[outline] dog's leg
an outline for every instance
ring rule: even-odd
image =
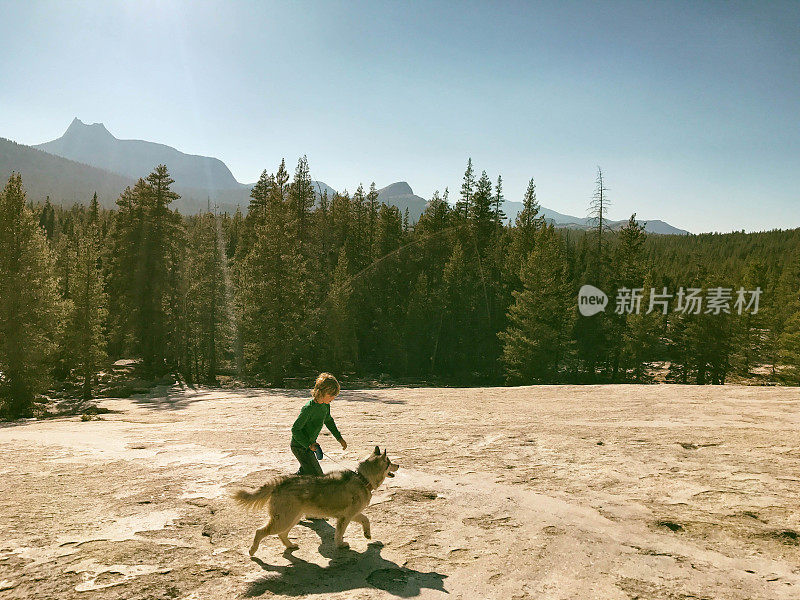
[[[288,532],[300,521],[302,515],[297,515],[289,527],[282,532],[278,533],[279,537],[284,544],[287,549],[292,550],[300,548],[298,545],[291,542],[288,536]]]
[[[253,543],[249,550],[249,554],[252,558],[256,552],[259,546],[261,541],[265,536],[273,534],[277,532],[275,528],[275,520],[271,519],[268,524],[261,528],[256,530],[256,531]]]
[[[370,522],[366,516],[360,513],[353,517],[353,521],[360,523],[362,525],[365,538],[371,539]]]
[[[301,515],[271,515],[270,521],[263,527],[257,530],[255,536],[254,541],[249,551],[250,556],[254,555],[258,548],[260,543],[265,536],[277,534],[281,540],[288,548],[293,546],[288,539],[287,533],[299,520]],[[298,547],[294,545],[293,549]]]
[[[342,517],[337,520],[335,532],[335,544],[340,548],[349,548],[349,544],[343,541],[343,536],[346,529],[350,522],[351,518],[346,518]]]

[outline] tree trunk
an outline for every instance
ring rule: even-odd
[[[92,397],[92,377],[91,373],[87,371],[84,375],[83,392],[83,400],[90,400]]]

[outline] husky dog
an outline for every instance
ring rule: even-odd
[[[337,521],[335,532],[335,543],[339,548],[350,547],[342,538],[350,521],[361,523],[366,538],[371,539],[370,522],[361,512],[370,502],[373,490],[377,488],[387,476],[392,478],[399,465],[390,462],[385,449],[382,453],[377,445],[373,453],[359,464],[356,471],[349,470],[332,472],[322,476],[308,475],[292,475],[276,477],[252,493],[241,490],[235,493],[234,497],[240,504],[257,509],[268,503],[270,519],[265,526],[257,530],[249,554],[254,556],[264,536],[277,534],[287,549],[299,548],[289,540],[288,533],[300,520],[303,515],[313,518],[336,517]]]

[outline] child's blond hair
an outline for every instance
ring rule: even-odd
[[[319,375],[316,380],[312,395],[315,400],[325,395],[331,395],[336,396],[340,391],[340,385],[337,379],[331,373],[324,372]]]

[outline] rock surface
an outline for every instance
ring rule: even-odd
[[[796,389],[725,386],[554,386],[511,388],[344,390],[331,409],[350,447],[343,453],[327,432],[319,440],[333,458],[321,461],[324,471],[353,466],[378,443],[402,468],[381,486],[366,512],[372,523],[372,540],[363,539],[360,526],[352,525],[345,535],[351,550],[334,549],[332,521],[302,521],[289,535],[301,548],[288,554],[276,537],[264,539],[254,561],[246,553],[264,514],[243,512],[230,498],[238,487],[255,488],[269,476],[297,469],[288,445],[290,426],[308,394],[289,390],[229,390],[161,388],[150,395],[100,402],[112,411],[91,422],[69,417],[0,425],[0,598],[194,599],[248,597],[335,598],[458,598],[776,599],[800,597],[800,514],[800,407]]]

